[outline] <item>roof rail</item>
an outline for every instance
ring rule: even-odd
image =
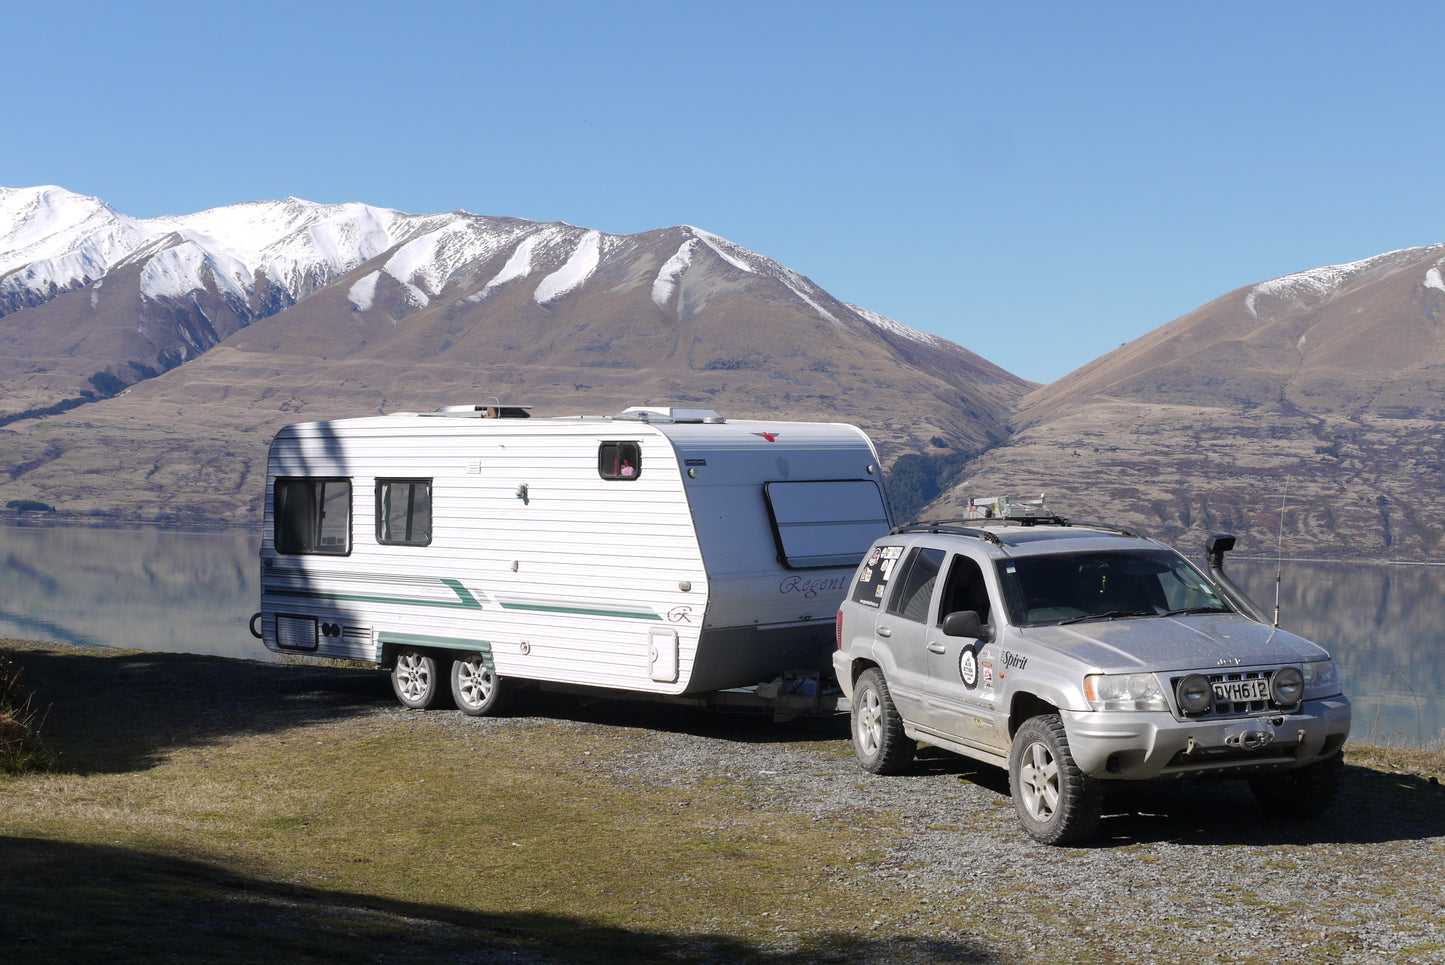
[[[892,529],[891,535],[926,532],[931,533],[942,533],[983,539],[1001,546],[1003,541],[993,532],[968,525],[969,520],[940,520],[929,522],[920,522],[897,526]]]

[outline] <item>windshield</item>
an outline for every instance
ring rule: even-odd
[[[998,573],[1012,624],[1020,627],[1136,616],[1175,615],[1198,612],[1226,612],[1230,610],[1205,577],[1190,562],[1176,552],[1162,549],[1062,554],[999,560]]]

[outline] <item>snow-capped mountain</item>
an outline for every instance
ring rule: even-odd
[[[222,207],[190,215],[140,219],[128,217],[100,200],[47,186],[21,189],[0,188],[0,317],[47,304],[75,290],[90,289],[90,308],[99,310],[103,288],[113,276],[127,271],[156,354],[154,359],[128,359],[146,368],[168,369],[257,319],[277,314],[365,264],[367,269],[347,281],[346,294],[355,312],[370,312],[382,304],[393,321],[434,304],[464,285],[466,300],[477,303],[511,285],[528,287],[532,302],[548,307],[639,247],[637,239],[561,224],[545,224],[468,214],[413,215],[358,203],[321,205],[292,198]],[[640,279],[660,312],[679,310],[680,293],[700,251],[741,272],[778,283],[813,313],[836,324],[864,322],[892,335],[932,344],[943,342],[866,310],[842,305],[805,277],[769,259],[701,229],[685,226],[659,266]],[[174,324],[174,339],[166,338],[166,323]]]
[[[55,185],[22,189],[0,188],[0,316],[45,303],[63,293],[99,283],[116,267],[140,265],[139,292],[144,299],[181,299],[208,293],[222,296],[244,321],[275,313],[275,305],[289,305],[383,253],[387,257],[350,284],[348,295],[358,311],[372,309],[378,285],[386,278],[400,287],[413,308],[429,306],[467,268],[505,253],[507,259],[472,297],[480,300],[500,286],[545,272],[531,290],[534,301],[545,306],[586,282],[608,258],[630,247],[630,239],[563,224],[545,224],[467,214],[414,215],[358,203],[320,205],[292,198],[227,206],[189,215],[131,219],[99,199],[75,194]],[[682,226],[687,235],[651,279],[651,300],[666,310],[700,246],[740,271],[779,281],[823,318],[839,320],[825,305],[834,299],[810,280],[765,257],[701,229]],[[893,333],[925,342],[934,339],[875,313],[854,308],[852,314]]]
[[[917,372],[929,383],[920,393],[964,400],[955,430],[941,431],[930,416],[916,433],[976,444],[999,436],[1004,412],[1028,385],[957,345],[843,301],[779,262],[687,224],[623,237],[579,226],[454,212],[420,216],[358,203],[320,205],[292,198],[235,205],[187,215],[142,219],[129,217],[99,199],[48,186],[0,191],[0,422],[107,398],[199,358],[220,344],[275,360],[298,357],[319,368],[341,359],[364,359],[374,374],[434,363],[466,367],[489,363],[661,373],[695,392],[693,372],[749,372],[786,383],[800,366],[827,387],[840,345],[902,387]]]
[[[359,204],[318,205],[296,199],[235,205],[183,216],[137,219],[121,214],[99,199],[78,195],[55,186],[20,189],[0,188],[0,315],[42,304],[59,294],[99,282],[116,267],[140,264],[139,293],[148,299],[181,298],[207,289],[230,300],[244,318],[258,317],[252,302],[271,303],[267,290],[291,303],[359,264],[454,216],[415,216]]]

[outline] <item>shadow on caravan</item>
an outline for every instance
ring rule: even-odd
[[[388,670],[401,703],[420,710],[451,702],[473,716],[499,713],[520,683],[728,704],[783,700],[782,688],[820,705],[814,683],[829,672],[838,605],[865,550],[893,527],[876,450],[862,430],[843,424],[729,421],[712,410],[637,406],[613,416],[531,418],[529,407],[492,404],[289,425],[278,432],[269,450],[261,556],[261,608],[251,627],[270,650],[292,656],[368,661]],[[802,686],[746,689],[784,678]]]

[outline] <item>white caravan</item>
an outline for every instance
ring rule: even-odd
[[[261,608],[251,630],[277,653],[363,660],[391,670],[396,695],[405,705],[424,709],[449,695],[468,714],[498,711],[511,682],[524,680],[662,695],[692,695],[757,684],[796,668],[827,669],[835,643],[834,614],[866,547],[892,527],[876,450],[862,431],[850,425],[728,421],[710,410],[635,407],[611,417],[528,418],[527,408],[491,405],[291,425],[278,432],[269,451],[261,561]]]

